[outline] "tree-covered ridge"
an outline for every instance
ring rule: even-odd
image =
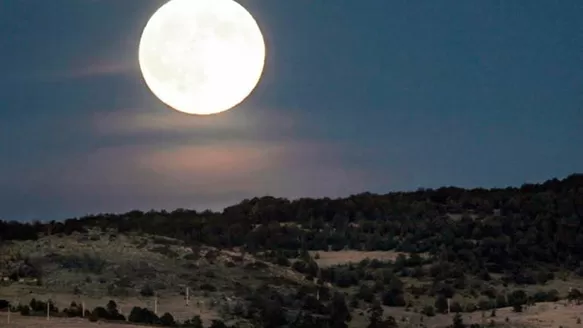
[[[448,261],[464,263],[474,272],[500,272],[537,262],[577,270],[583,258],[583,174],[574,174],[562,180],[555,179],[539,184],[526,184],[518,188],[490,189],[466,189],[451,187],[435,189],[421,189],[414,192],[398,192],[381,195],[366,193],[339,199],[315,199],[305,198],[291,201],[283,198],[265,197],[245,200],[220,212],[186,210],[141,212],[133,211],[122,214],[102,214],[70,219],[60,222],[38,223],[0,222],[0,240],[34,239],[40,234],[71,233],[89,227],[100,227],[104,229],[115,229],[121,232],[138,231],[177,238],[193,244],[201,243],[221,247],[243,246],[249,251],[310,249],[315,250],[338,249],[395,250],[414,253],[426,252]]]

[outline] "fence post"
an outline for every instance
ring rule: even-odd
[[[158,297],[156,293],[154,303],[154,312],[157,316],[158,314]]]

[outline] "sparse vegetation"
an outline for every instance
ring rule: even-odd
[[[448,315],[454,327],[461,326],[469,313],[495,320],[517,316],[537,303],[555,302],[562,298],[577,305],[582,301],[583,249],[578,241],[583,239],[583,174],[539,184],[526,184],[519,188],[466,190],[453,187],[383,195],[361,194],[342,199],[302,199],[293,201],[271,197],[255,198],[227,208],[221,213],[178,210],[171,212],[131,212],[120,215],[97,215],[60,222],[38,223],[0,222],[1,274],[11,281],[4,283],[50,290],[66,289],[77,295],[88,293],[123,298],[138,296],[147,299],[156,295],[177,293],[188,286],[218,317],[206,322],[218,327],[232,321],[252,322],[270,327],[324,325],[343,327],[359,323],[371,327],[390,327],[394,322],[383,317],[386,307],[399,313],[399,324],[425,315],[424,324]],[[180,320],[170,311],[159,317],[150,310],[136,305],[128,315],[128,321],[137,323],[173,325]],[[119,320],[123,317],[114,302],[103,307],[95,307],[87,318],[93,320]],[[33,316],[46,310],[47,304],[33,299],[27,308],[19,307],[18,311]],[[82,309],[74,303],[60,313],[54,304],[49,303],[50,311],[73,317],[82,316]],[[198,327],[202,320],[193,315],[182,319],[187,327]],[[500,312],[509,305],[514,313]],[[0,309],[9,305],[0,301]]]

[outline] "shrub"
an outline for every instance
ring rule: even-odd
[[[444,296],[440,295],[436,298],[435,303],[435,309],[440,313],[447,313],[448,309],[448,304],[447,300]],[[450,305],[450,312],[451,310],[451,303]]]
[[[201,319],[199,315],[195,316],[191,319],[186,321],[183,323],[183,327],[194,328],[203,328],[203,324]]]
[[[213,320],[210,327],[208,328],[227,328],[227,326],[223,321],[219,320]]]
[[[29,316],[30,314],[30,307],[26,305],[20,307],[20,314],[23,316]]]
[[[97,307],[92,311],[92,315],[93,315],[100,319],[109,319],[108,311],[103,307]]]
[[[428,305],[424,307],[421,312],[423,314],[430,317],[435,316],[435,311],[433,306],[429,305]]]
[[[463,309],[460,303],[456,301],[452,301],[450,304],[450,312],[455,313],[463,312]]]
[[[146,284],[146,285],[142,286],[144,287],[140,290],[140,295],[144,297],[150,297],[154,296],[154,291],[151,286]]]
[[[217,290],[216,286],[212,285],[208,283],[204,283],[200,285],[200,289],[204,291],[206,291],[213,292]]]
[[[166,314],[165,312],[161,318],[160,316],[160,324],[164,326],[171,327],[175,325],[176,323],[174,318],[170,313],[166,312]]]
[[[128,318],[130,322],[138,323],[151,324],[159,324],[160,320],[156,314],[146,308],[134,307],[131,312]]]

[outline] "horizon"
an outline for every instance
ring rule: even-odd
[[[236,206],[246,201],[251,201],[257,199],[270,198],[287,200],[291,202],[298,201],[302,199],[309,199],[320,200],[325,199],[340,200],[365,194],[369,194],[373,196],[388,196],[401,193],[414,193],[420,191],[429,192],[445,188],[449,188],[462,189],[467,191],[484,190],[490,191],[512,189],[519,189],[526,185],[542,185],[548,182],[556,180],[560,182],[573,177],[579,176],[583,176],[583,173],[576,172],[563,177],[556,177],[537,182],[524,182],[523,184],[514,186],[501,186],[488,188],[480,187],[443,186],[435,188],[428,188],[420,187],[414,190],[406,190],[392,191],[385,193],[373,193],[365,191],[363,192],[331,198],[332,197],[300,197],[296,198],[280,197],[273,195],[265,195],[242,199],[238,202],[227,205],[219,209],[177,208],[155,208],[129,209],[117,212],[100,212],[88,213],[72,216],[67,216],[59,218],[47,219],[36,218],[24,220],[17,220],[0,217],[0,221],[10,222],[33,223],[33,222],[48,223],[52,221],[59,222],[65,221],[71,219],[81,219],[87,217],[106,215],[121,215],[136,211],[144,213],[155,212],[164,212],[171,213],[178,210],[192,211],[199,214],[208,211],[214,214],[223,214],[225,210],[230,207]]]

